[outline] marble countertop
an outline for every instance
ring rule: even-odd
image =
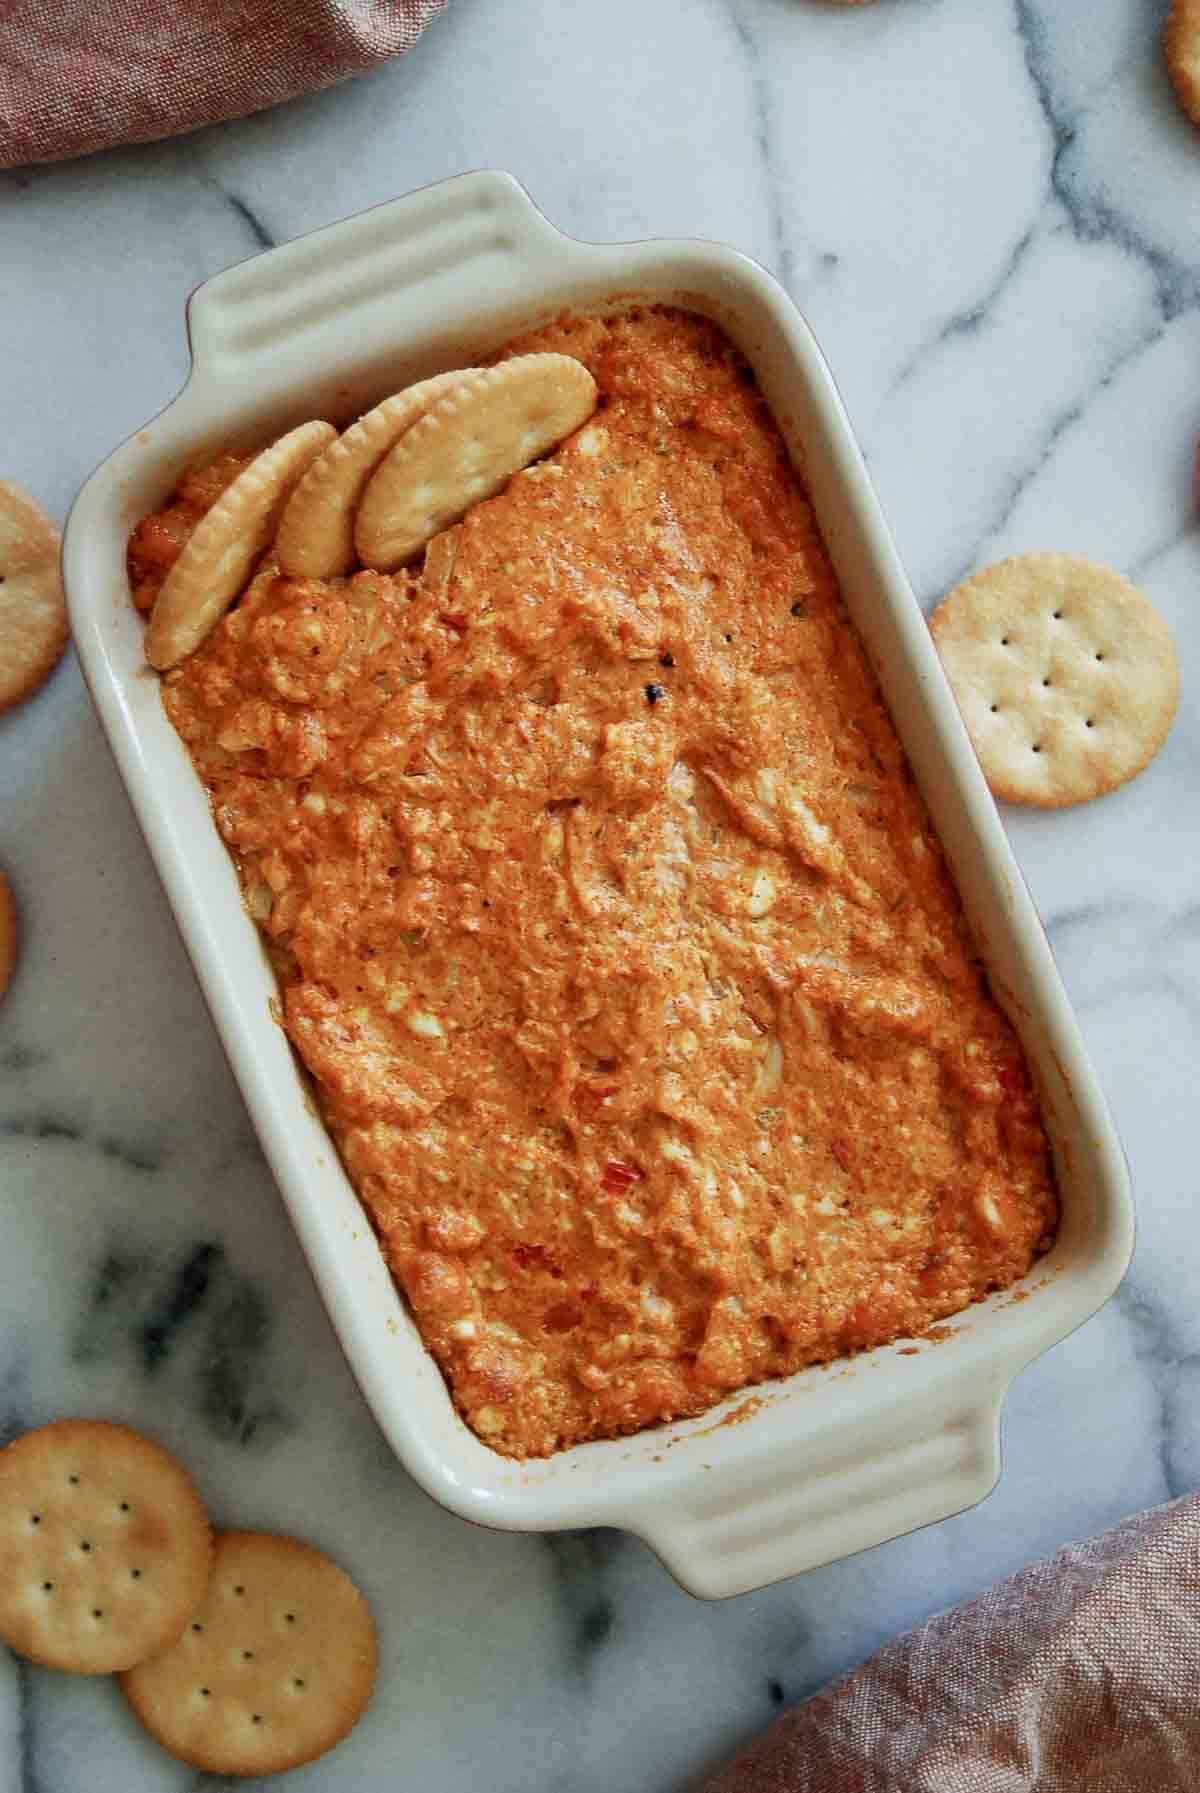
[[[1200,1043],[1200,547],[1192,473],[1200,418],[1200,137],[1174,109],[1156,53],[1157,3],[1093,0],[1086,25],[1052,0],[896,0],[853,11],[790,0],[454,1],[407,59],[357,83],[179,143],[0,177],[0,466],[61,514],[92,465],[171,397],[187,369],[181,305],[193,284],[246,254],[433,179],[483,164],[511,169],[564,229],[595,239],[694,234],[729,240],[773,267],[809,316],[835,370],[914,584],[926,606],[967,569],[1007,551],[1044,546],[1083,552],[1133,573],[1172,623],[1185,664],[1183,708],[1163,755],[1131,788],[1071,814],[1006,817],[1132,1160],[1141,1232],[1133,1272],[1107,1310],[1023,1375],[1007,1405],[1004,1479],[977,1510],[788,1584],[712,1608],[684,1596],[641,1544],[609,1532],[547,1538],[486,1534],[433,1507],[391,1459],[344,1366],[255,1143],[72,662],[36,700],[0,722],[0,848],[27,915],[26,956],[0,1019],[0,1426],[7,1435],[61,1411],[108,1413],[146,1426],[185,1456],[218,1520],[297,1530],[345,1559],[370,1593],[384,1634],[380,1692],[363,1726],[337,1754],[294,1776],[296,1789],[411,1787],[434,1793],[682,1789],[771,1717],[895,1633],[1046,1551],[1200,1482],[1200,1253],[1192,1111]],[[206,1784],[144,1740],[111,1685],[33,1670],[0,1656],[0,1793],[158,1793]]]

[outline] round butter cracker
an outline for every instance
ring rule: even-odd
[[[274,549],[282,572],[290,577],[331,578],[351,572],[356,562],[354,535],[355,512],[372,473],[401,436],[467,374],[479,373],[478,369],[465,369],[434,376],[395,394],[363,415],[315,459],[289,497],[280,521]]]
[[[325,1753],[352,1729],[369,1703],[377,1671],[378,1649],[374,1625],[364,1597],[344,1571],[318,1550],[289,1537],[233,1530],[218,1536],[212,1575],[204,1601],[176,1644],[122,1676],[123,1689],[141,1723],[172,1755],[212,1774],[265,1775],[300,1765]]]
[[[95,1675],[129,1668],[176,1640],[203,1597],[211,1562],[211,1535],[204,1507],[187,1472],[155,1442],[123,1426],[90,1420],[61,1420],[27,1433],[0,1451],[0,1635],[19,1653],[53,1668]]]
[[[409,560],[434,536],[462,517],[470,507],[500,490],[512,475],[547,453],[582,424],[596,407],[597,387],[589,371],[576,359],[553,352],[514,357],[486,371],[464,374],[452,390],[406,431],[369,480],[357,517],[354,536],[360,560],[378,571],[392,571]]]
[[[33,498],[11,482],[0,480],[0,713],[32,694],[44,681],[61,656],[68,638],[67,615],[59,565],[60,539],[57,528]]]
[[[167,670],[195,651],[242,591],[258,558],[273,541],[282,509],[291,491],[313,461],[337,436],[329,423],[314,421],[293,429],[255,457],[225,489],[197,525],[167,575],[158,594],[145,637],[145,658],[158,670]]]
[[[1174,0],[1164,31],[1164,47],[1167,70],[1179,103],[1194,123],[1200,126],[1200,0]]]
[[[998,562],[959,584],[935,611],[929,626],[989,786],[998,798],[1041,807],[1061,807],[1106,794],[1143,771],[1165,742],[1179,702],[1179,663],[1167,626],[1145,596],[1122,575],[1079,557],[1054,553],[1029,553]]]

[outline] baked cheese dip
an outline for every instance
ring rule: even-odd
[[[269,550],[234,608],[163,681],[164,703],[201,776],[279,977],[282,1019],[394,1274],[467,1424],[494,1450],[518,1459],[700,1413],[733,1391],[927,1328],[1020,1277],[1052,1240],[1058,1212],[1046,1137],[1021,1046],[988,989],[940,847],[840,594],[805,493],[750,371],[716,326],[681,310],[633,308],[606,319],[566,316],[505,351],[571,357],[592,373],[600,396],[590,420],[398,568],[321,579],[284,575]],[[198,519],[244,464],[227,458],[196,474],[130,538],[133,588],[150,595]]]

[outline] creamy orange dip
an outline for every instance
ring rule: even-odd
[[[840,595],[805,494],[750,373],[715,326],[679,311],[632,310],[611,320],[564,319],[510,346],[577,355],[599,382],[601,409],[578,434],[435,542],[411,572],[315,583],[263,571],[203,647],[165,681],[164,702],[196,765],[279,973],[284,1023],[394,1273],[467,1423],[495,1450],[520,1458],[703,1411],[731,1391],[925,1328],[1019,1277],[1053,1236],[1057,1204],[1040,1112],[1016,1037],[987,990],[940,848]],[[134,532],[132,554],[182,533],[179,505],[206,488],[194,478],[173,505]]]

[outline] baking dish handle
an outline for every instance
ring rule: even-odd
[[[746,1463],[741,1474],[726,1459],[709,1489],[701,1472],[681,1496],[678,1489],[631,1524],[686,1589],[703,1598],[720,1598],[747,1592],[875,1545],[966,1509],[991,1493],[1000,1475],[999,1425],[1007,1381],[974,1389],[968,1402],[927,1408],[923,1414],[901,1411],[883,1435],[877,1418],[858,1440],[841,1429],[823,1446],[820,1441],[792,1442]],[[690,1442],[703,1448],[703,1436]]]
[[[259,392],[282,391],[311,373],[313,338],[334,322],[351,358],[391,352],[405,340],[410,312],[414,335],[426,334],[431,305],[450,333],[468,318],[473,294],[503,284],[504,268],[519,265],[525,280],[543,268],[548,281],[558,265],[563,239],[511,175],[490,169],[448,179],[256,256],[208,280],[190,296],[188,324],[194,367],[206,374],[252,374]]]

